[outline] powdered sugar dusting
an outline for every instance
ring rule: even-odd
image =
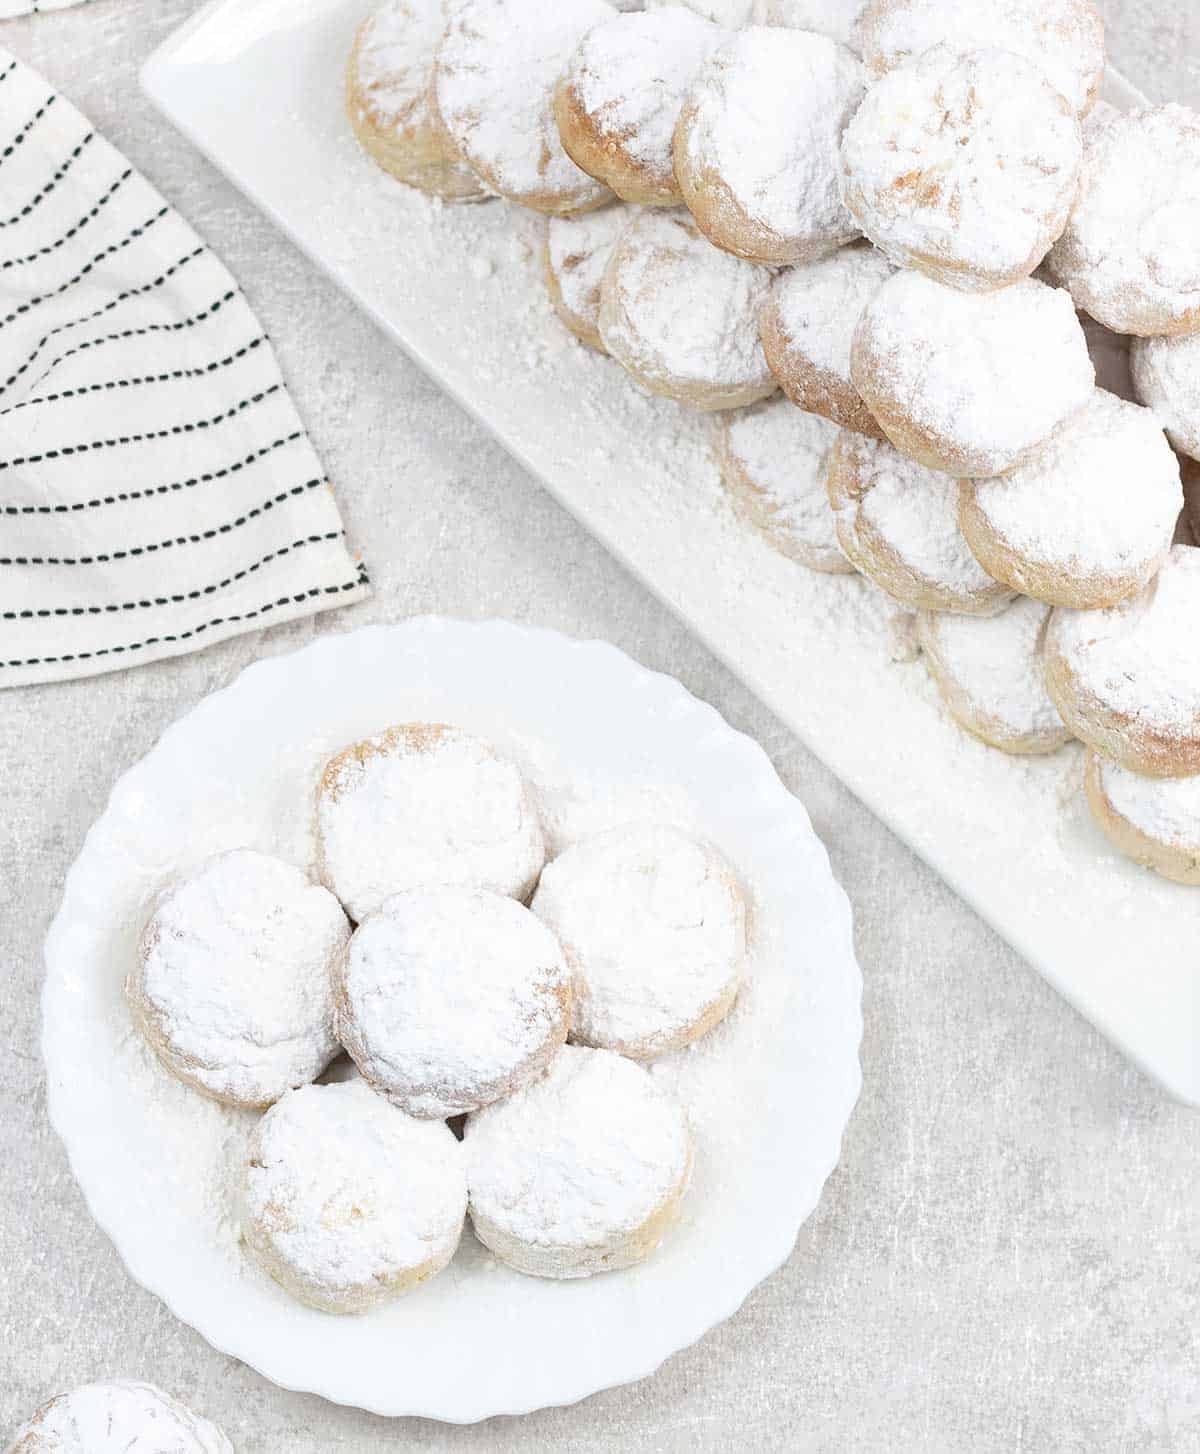
[[[156,1048],[172,1068],[216,1096],[247,1105],[270,1104],[291,1088],[312,1081],[337,1053],[329,969],[349,940],[349,925],[336,899],[290,864],[248,849],[219,855],[161,893],[144,934],[140,961],[130,974],[129,994]]]
[[[1141,832],[1158,843],[1200,855],[1200,777],[1177,779],[1146,778],[1110,761],[1099,760],[1098,769],[1102,789],[1113,809]]]
[[[507,1101],[469,1118],[465,1140],[472,1213],[479,1212],[524,1244],[547,1249],[597,1249],[645,1221],[668,1199],[687,1174],[691,1145],[683,1109],[635,1063],[609,1052],[572,1047],[564,1051],[546,1076]]]
[[[215,1425],[156,1387],[145,1383],[117,1381],[86,1385],[48,1401],[14,1436],[11,1451],[32,1454],[234,1454],[232,1444]]]
[[[307,1088],[287,1096],[260,1121],[252,1138],[244,1185],[244,1226],[248,1242],[270,1266],[282,1265],[295,1289],[311,1299],[360,1307],[387,1295],[389,1284],[431,1261],[442,1266],[458,1245],[466,1204],[464,1160],[454,1135],[444,1123],[416,1121],[395,1109],[359,1080]]]
[[[367,103],[380,124],[405,125],[432,125],[436,117],[431,104],[431,81],[435,52],[446,27],[445,0],[388,0],[365,22],[357,52],[358,78]]]
[[[861,51],[860,21],[865,7],[865,0],[755,0],[753,22],[759,25],[789,27],[827,35],[857,53]]]
[[[843,196],[861,229],[898,264],[921,267],[953,286],[981,291],[1032,272],[1063,229],[1075,197],[1082,150],[1079,123],[1066,101],[1051,88],[1035,64],[1007,51],[979,50],[963,55],[942,44],[892,72],[872,87],[846,130],[842,145]]]
[[[599,318],[601,281],[616,241],[637,213],[621,203],[595,211],[576,216],[552,217],[547,220],[547,263],[559,289],[562,306],[571,315],[573,326],[582,326],[595,336],[595,341],[599,343]]]
[[[523,905],[501,895],[451,888],[397,894],[357,930],[336,977],[338,1036],[371,1084],[412,1116],[446,1118],[474,1109],[509,1092],[520,1080],[540,1071],[566,1037],[570,1011],[570,976],[557,940]]]
[[[577,978],[571,1035],[582,1043],[610,1048],[643,1058],[677,1047],[712,1010],[730,999],[741,975],[745,952],[745,911],[741,893],[729,868],[712,848],[667,825],[622,828],[582,841],[546,867],[533,901],[533,911],[557,934]]]
[[[828,258],[790,268],[779,275],[772,288],[772,304],[781,330],[794,352],[819,369],[829,372],[850,388],[850,361],[853,336],[861,311],[895,269],[883,254],[865,243],[844,247]]]
[[[1138,338],[1133,341],[1131,352],[1132,377],[1137,397],[1157,414],[1174,446],[1194,459],[1200,460],[1200,334],[1175,337]]]
[[[712,208],[722,243],[738,230],[738,216],[723,217],[722,190],[737,210],[781,244],[780,253],[765,260],[782,262],[825,254],[856,236],[859,229],[842,204],[838,180],[838,147],[842,132],[864,94],[863,68],[851,53],[828,38],[807,32],[751,27],[717,51],[698,74],[688,96],[676,141],[676,171],[692,210],[698,192]]]
[[[438,55],[435,79],[437,104],[445,124],[465,157],[496,190],[519,201],[553,201],[548,210],[572,210],[600,203],[609,191],[582,172],[563,150],[552,110],[552,92],[575,46],[590,27],[612,17],[612,9],[602,0],[522,0],[518,5],[499,0],[463,0],[453,13]]]

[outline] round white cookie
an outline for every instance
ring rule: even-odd
[[[470,1192],[470,1214],[477,1237],[500,1259],[522,1273],[553,1278],[577,1278],[630,1267],[654,1252],[674,1219],[689,1179],[692,1161],[691,1140],[683,1108],[659,1088],[648,1072],[625,1057],[601,1050],[567,1046],[546,1075],[511,1097],[468,1118],[464,1143]]]
[[[599,330],[600,292],[602,279],[616,242],[637,212],[633,208],[620,204],[583,214],[548,218],[543,258],[545,279],[552,304],[558,316],[571,333],[599,352],[606,352]]]
[[[357,922],[363,920],[393,894],[412,888],[437,885],[473,886],[525,899],[536,882],[544,860],[543,836],[536,808],[518,769],[481,740],[451,725],[415,723],[399,725],[342,750],[326,765],[318,788],[316,818],[321,877]]]
[[[15,1434],[7,1454],[234,1454],[233,1446],[219,1428],[152,1384],[128,1381],[111,1381],[90,1384],[48,1400]]]
[[[1178,779],[1146,778],[1090,752],[1085,775],[1086,796],[1094,818],[1111,842],[1126,856],[1177,883],[1200,887],[1200,776]]]
[[[576,979],[571,1036],[575,1042],[614,1050],[637,1059],[650,1059],[684,1047],[716,1025],[731,1008],[739,988],[745,960],[745,902],[732,870],[715,849],[668,825],[632,825],[602,833],[574,844],[547,866],[532,904],[534,913],[557,934]]]
[[[137,961],[126,980],[126,992],[135,1020],[163,1065],[180,1079],[213,1098],[231,1105],[263,1107],[316,1078],[337,1053],[330,972],[348,942],[351,927],[335,897],[291,865],[253,850],[241,849],[218,855],[161,891],[141,937]]]
[[[1143,338],[1134,338],[1130,352],[1132,379],[1137,398],[1158,415],[1173,446],[1182,453],[1200,461],[1200,333],[1188,336]]]
[[[446,1119],[491,1103],[542,1071],[566,1039],[571,1013],[571,976],[558,941],[530,911],[509,897],[477,890],[449,888],[416,890],[394,896],[358,928],[334,975],[335,1022],[339,1039],[372,1087],[412,1116]]]
[[[441,1271],[452,1258],[461,1237],[467,1197],[464,1160],[454,1133],[444,1123],[412,1119],[377,1095],[361,1080],[298,1089],[276,1104],[255,1127],[244,1173],[242,1239],[251,1256],[291,1295],[307,1305],[332,1313],[359,1313],[409,1291]]]

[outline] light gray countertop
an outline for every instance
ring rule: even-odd
[[[98,1376],[142,1377],[162,1385],[224,1425],[240,1454],[421,1448],[605,1450],[1200,1450],[1200,1119],[1168,1100],[1083,1021],[846,792],[706,651],[147,106],[136,85],[142,59],[196,7],[192,0],[97,0],[93,6],[0,25],[0,42],[42,71],[144,170],[231,266],[265,323],[375,580],[374,600],[346,612],[242,638],[196,655],[94,680],[0,695],[5,798],[0,844],[0,958],[8,987],[0,1078],[0,1440],[45,1396]],[[599,1394],[580,1406],[459,1430],[414,1420],[392,1423],[279,1390],[211,1348],[132,1282],[86,1211],[46,1117],[38,1043],[41,946],[66,870],[116,778],[151,747],[166,725],[259,656],[290,650],[323,631],[429,611],[469,617],[501,616],[610,640],[647,665],[673,674],[764,745],[785,781],[806,803],[854,905],[865,984],[864,1090],[837,1169],[788,1266],[757,1290],[734,1318],[640,1385]],[[1200,102],[1200,7],[1191,0],[1106,0],[1113,61],[1154,98]]]

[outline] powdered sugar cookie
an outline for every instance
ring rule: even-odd
[[[1200,549],[1177,544],[1156,577],[1143,593],[1104,611],[1084,612],[1060,609],[1053,614],[1046,639],[1046,673],[1050,693],[1072,733],[1106,757],[1134,772],[1155,777],[1184,777],[1200,773]]]
[[[1129,858],[1171,880],[1186,885],[1200,886],[1200,776],[1180,779],[1153,779],[1136,774],[1089,752],[1085,776],[1086,796],[1095,820],[1112,843]]]
[[[696,75],[680,115],[674,142],[674,169],[684,198],[702,231],[720,249],[767,265],[795,263],[825,256],[858,235],[859,229],[844,207],[839,190],[838,144],[843,130],[864,95],[864,76],[856,57],[827,37],[800,31],[750,27],[718,49]]]
[[[1006,51],[978,50],[963,54],[941,44],[884,77],[869,92],[846,129],[842,147],[842,197],[861,230],[897,264],[918,269],[949,286],[978,292],[1004,287],[1032,273],[1063,230],[1076,195],[1082,150],[1079,121],[1068,102],[1048,83],[1035,63]]]
[[[251,1255],[289,1294],[308,1305],[330,1313],[359,1313],[409,1291],[440,1272],[452,1258],[460,1240],[467,1200],[464,1158],[453,1132],[443,1123],[411,1119],[357,1080],[296,1090],[271,1108],[254,1130],[244,1174],[242,1240]]]
[[[599,330],[600,284],[615,243],[636,213],[630,208],[619,204],[577,216],[548,218],[543,258],[544,274],[552,304],[564,325],[581,340],[600,352],[606,352]]]
[[[558,941],[530,911],[509,897],[477,890],[447,888],[412,891],[394,896],[358,929],[334,973],[337,1035],[370,1086],[412,1116],[443,1119],[479,1108],[507,1094],[543,1070],[566,1039],[571,1013],[571,976]]]
[[[1019,598],[998,614],[986,618],[923,612],[918,621],[918,637],[928,669],[951,715],[967,731],[999,750],[1015,754],[1041,754],[1056,751],[1072,738],[1046,689],[1041,646],[1051,609],[1031,599]]]
[[[546,867],[532,905],[535,914],[557,934],[575,976],[575,1002],[571,1033],[574,1042],[615,1050],[637,1059],[650,1059],[684,1047],[711,1029],[730,1011],[740,985],[745,956],[745,904],[732,869],[713,848],[668,825],[630,825],[579,841]]]
[[[1093,133],[1085,150],[1078,198],[1066,228],[1048,258],[1048,265],[1079,306],[1114,332],[1140,335],[1189,334],[1200,331],[1200,115],[1185,107],[1173,104],[1121,114]]]
[[[341,751],[326,766],[318,789],[316,819],[322,881],[336,894],[354,919],[361,921],[395,892],[429,885],[461,885],[485,888],[523,900],[534,886],[544,860],[544,842],[536,810],[519,771],[484,742],[450,725],[418,723],[399,725]]]
[[[919,273],[904,271],[887,280],[866,306],[855,331],[851,365],[853,382],[893,445],[929,467],[966,478],[1001,474],[1031,458],[1091,398],[1095,378],[1085,339],[1068,295],[1029,278],[995,293],[972,294],[944,287]]]
[[[1153,413],[1098,389],[1090,402],[1032,461],[998,478],[964,484],[959,517],[962,533],[988,573],[1019,591],[1049,604],[1088,609],[1109,606],[1144,589],[1169,552],[1183,502],[1178,464]]]
[[[392,176],[423,191],[452,200],[471,200],[487,195],[474,172],[463,161],[437,113],[432,94],[434,55],[446,26],[445,0],[389,0],[363,22],[356,34],[347,65],[347,114],[359,143],[372,159]]]
[[[600,333],[607,350],[646,390],[704,410],[736,408],[769,396],[778,387],[767,365],[758,334],[758,312],[771,280],[767,271],[711,248],[685,212],[650,211],[635,219],[616,245],[601,285]]]
[[[826,466],[826,482],[839,542],[852,564],[888,594],[914,609],[994,614],[1012,599],[1013,593],[986,573],[970,551],[957,523],[959,481],[924,467],[901,454],[889,444],[844,431],[833,448]]]
[[[861,53],[860,23],[865,7],[864,0],[756,0],[751,20],[757,25],[793,28],[828,35],[857,54]]]
[[[860,22],[863,56],[869,70],[879,78],[944,41],[958,51],[997,49],[1011,52],[1037,64],[1054,87],[1079,114],[1087,111],[1097,95],[1105,65],[1103,24],[1092,0],[973,0],[967,5],[961,0],[871,0]]]
[[[546,1074],[509,1099],[469,1117],[465,1133],[471,1218],[477,1236],[498,1258],[522,1273],[553,1278],[575,1278],[626,1268],[645,1259],[656,1249],[675,1217],[690,1176],[693,1151],[685,1114],[642,1067],[623,1057],[603,1050],[567,1047]]]
[[[437,54],[433,89],[439,113],[459,152],[491,191],[534,210],[555,214],[585,211],[611,200],[611,191],[579,169],[562,148],[553,112],[553,90],[574,48],[589,28],[613,17],[611,8],[600,0],[463,0],[452,8],[448,27]]]
[[[1138,338],[1133,341],[1130,356],[1133,384],[1138,399],[1157,414],[1172,444],[1182,453],[1200,461],[1200,333],[1189,336]]]
[[[726,36],[725,31],[684,8],[673,8],[654,13],[618,15],[588,31],[574,52],[556,89],[554,107],[563,147],[580,168],[607,185],[623,200],[648,206],[679,206],[684,201],[675,178],[672,147],[674,130],[688,86],[699,68]]]
[[[242,849],[218,855],[161,891],[142,935],[138,958],[124,986],[135,1020],[166,1070],[207,1095],[228,1104],[251,1107],[268,1106],[290,1089],[313,1081],[337,1054],[329,970],[349,941],[350,928],[336,899],[295,867],[264,854]]]
[[[17,1431],[7,1454],[234,1454],[232,1443],[217,1427],[153,1385],[128,1381],[111,1381],[87,1385],[49,1400]]]
[[[883,254],[864,242],[844,248],[825,259],[784,270],[777,276],[760,313],[760,331],[767,362],[787,397],[802,410],[823,415],[842,427],[881,439],[884,434],[851,381],[850,362],[853,334],[863,308],[895,270]]]
[[[722,416],[718,444],[723,484],[736,512],[764,535],[776,550],[810,569],[831,573],[853,573],[853,568],[838,542],[825,484],[825,460],[837,437],[838,429],[824,418],[798,410],[785,399],[777,398]]]

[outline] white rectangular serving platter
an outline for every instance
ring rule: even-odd
[[[1079,749],[1036,760],[1007,758],[960,733],[941,708],[922,665],[894,648],[880,601],[861,580],[812,575],[780,557],[729,512],[708,449],[710,422],[639,394],[614,365],[571,341],[551,314],[539,273],[537,220],[498,202],[447,209],[387,180],[358,153],[342,113],[342,68],[353,28],[374,0],[213,0],[148,60],[142,83],[155,104],[418,362],[675,612],[898,834],[1090,1020],[1176,1097],[1200,1106],[1200,891],[1174,886],[1116,857],[1092,824],[1083,801]],[[1130,86],[1110,73],[1106,95],[1121,107],[1142,102]]]

